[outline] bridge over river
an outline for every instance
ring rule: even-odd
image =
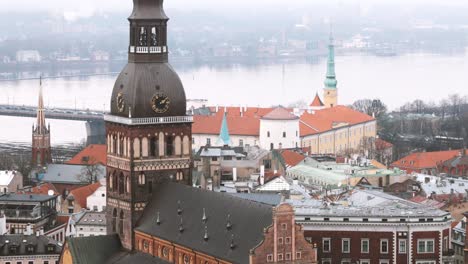
[[[71,109],[63,108],[46,108],[45,111],[46,119],[54,119],[86,122],[87,138],[87,144],[105,144],[105,138],[106,134],[104,122],[104,111],[90,110]],[[0,116],[30,117],[34,118],[36,115],[37,107],[35,106],[2,105],[0,103]]]

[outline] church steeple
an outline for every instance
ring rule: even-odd
[[[220,133],[217,144],[221,144],[224,146],[228,146],[231,144],[231,140],[228,128],[226,113],[224,113],[221,125]]]
[[[48,127],[46,126],[45,117],[45,112],[43,100],[42,77],[40,79],[39,96],[37,110],[37,118],[36,122],[35,127],[33,125],[32,144],[32,167],[40,166],[42,167],[47,164],[52,162],[51,154],[50,135],[50,126]]]
[[[327,69],[326,78],[324,82],[325,87],[324,88],[324,103],[326,107],[332,107],[336,106],[338,102],[338,98],[337,83],[335,69],[335,56],[334,41],[332,33],[330,31],[330,35],[328,48]]]

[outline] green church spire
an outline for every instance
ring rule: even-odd
[[[228,126],[227,122],[226,113],[224,113],[220,131],[219,138],[217,144],[221,144],[227,146],[231,144],[230,134],[229,133]]]
[[[327,70],[326,79],[324,83],[326,89],[336,89],[337,87],[337,83],[335,71],[335,61],[334,40],[332,34],[330,34],[330,42],[328,46],[328,51]]]

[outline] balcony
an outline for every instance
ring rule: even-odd
[[[167,46],[149,46],[151,47],[143,46],[131,46],[129,47],[129,51],[130,53],[145,54],[156,54],[167,53]]]

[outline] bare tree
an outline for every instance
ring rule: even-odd
[[[378,118],[385,114],[387,111],[387,106],[379,99],[362,99],[354,102],[351,107],[355,110],[359,111],[368,115],[373,116],[376,118]]]
[[[103,173],[103,169],[101,165],[93,158],[86,162],[87,164],[83,168],[81,171],[81,174],[77,175],[78,180],[82,182],[91,184],[97,182],[98,178],[98,176],[102,174]]]

